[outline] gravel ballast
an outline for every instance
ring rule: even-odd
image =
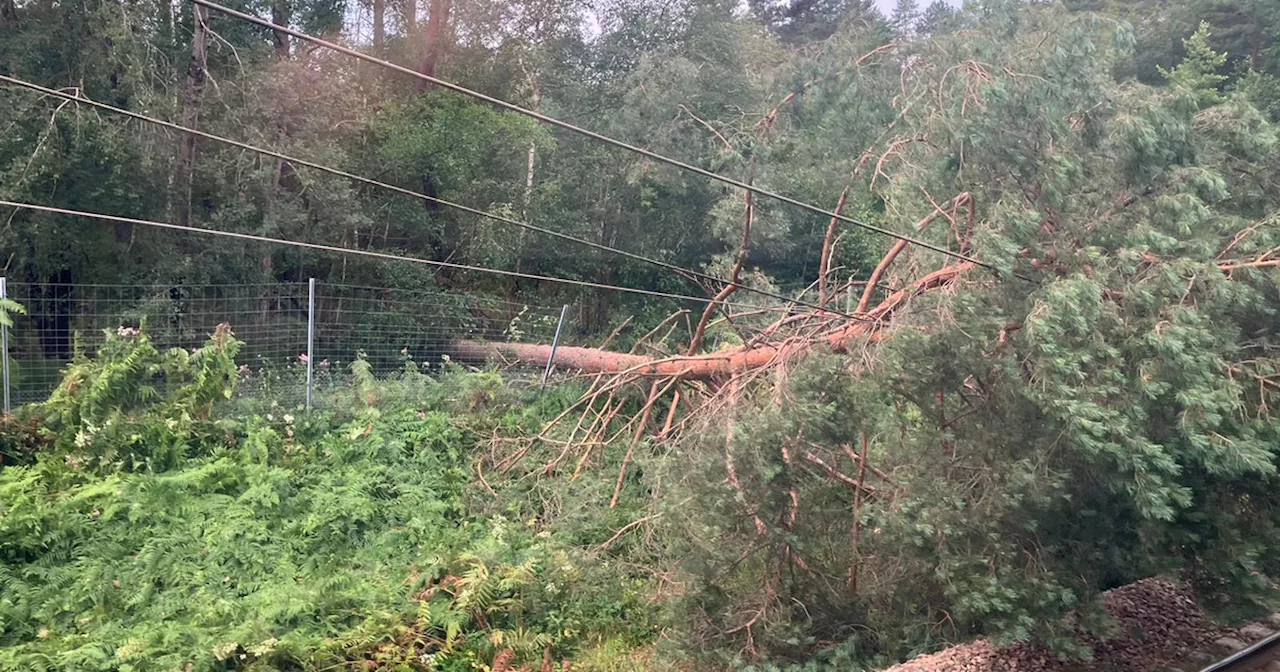
[[[1107,639],[1083,638],[1093,651],[1093,662],[1060,662],[1055,655],[1042,648],[1023,644],[999,649],[986,640],[980,640],[922,656],[890,668],[883,672],[1078,672],[1086,671],[1161,672],[1168,670],[1194,671],[1272,633],[1273,623],[1253,624],[1237,630],[1221,627],[1206,618],[1195,602],[1189,588],[1165,579],[1151,578],[1109,591],[1104,596],[1104,606],[1120,627],[1116,635]]]

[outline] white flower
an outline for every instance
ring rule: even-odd
[[[294,416],[290,414],[284,414],[283,419],[286,424],[292,424],[294,421]]]
[[[214,646],[211,651],[215,659],[219,661],[223,661],[233,656],[239,648],[238,642],[226,642]]]
[[[279,642],[276,638],[272,637],[255,646],[249,648],[248,650],[250,654],[261,657],[274,651]]]
[[[84,448],[91,442],[93,437],[100,428],[89,422],[85,422],[82,429],[78,431],[74,441],[75,445],[80,448]]]
[[[450,356],[446,354],[441,354],[441,358],[443,362],[447,362],[451,361],[451,360]]]

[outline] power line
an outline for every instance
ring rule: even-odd
[[[401,255],[290,240],[244,233],[217,230],[75,210],[4,200],[0,200],[0,207],[11,207],[99,220],[211,235],[267,243],[376,258],[386,260],[422,264],[436,267],[556,283],[656,297],[727,306],[745,306],[749,305],[699,297],[571,279],[448,262],[437,261]]]
[[[328,49],[414,77],[493,105],[590,138],[705,177],[747,191],[770,198],[886,236],[986,268],[1000,275],[1004,272],[994,265],[922,240],[915,239],[781,194],[776,193],[610,137],[438,78],[360,52],[218,4],[207,0],[191,0],[196,4],[294,37]],[[1014,272],[1015,277],[1034,282],[1030,277]]]
[[[843,312],[772,292],[736,283],[719,277],[574,236],[435,197],[278,152],[109,105],[75,94],[66,93],[0,74],[0,82],[28,89],[39,93],[90,106],[148,123],[204,138],[348,179],[354,181],[455,209],[496,221],[650,264],[681,273],[763,295],[770,298],[853,319],[864,319]]]

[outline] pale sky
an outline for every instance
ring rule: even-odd
[[[367,3],[347,3],[346,28],[349,38],[358,43],[366,43],[372,38],[371,15]],[[891,15],[897,0],[875,0],[876,7],[887,17]],[[599,27],[594,21],[594,17],[588,16],[586,30],[589,35],[598,35]],[[922,11],[934,0],[917,0],[918,10]],[[944,0],[953,6],[959,6],[964,0]],[[741,0],[740,8],[745,12],[746,4],[745,0]]]
[[[890,16],[896,4],[896,0],[875,0],[875,4],[880,11],[886,16]],[[918,9],[922,11],[933,1],[931,0],[917,0]],[[961,0],[945,0],[953,6],[960,6]]]

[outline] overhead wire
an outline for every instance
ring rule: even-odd
[[[988,269],[1000,275],[1005,272],[995,265],[932,243],[907,236],[774,192],[608,136],[468,88],[340,45],[207,0],[192,0],[195,4],[296,38],[436,85],[490,104],[584,136],[645,157],[725,184],[797,207],[929,250]],[[1031,277],[1013,272],[1014,277],[1034,282]]]
[[[457,270],[563,284],[663,298],[725,306],[741,306],[755,308],[759,306],[702,297],[600,283],[590,281],[550,276],[443,261],[425,259],[403,255],[314,243],[236,232],[226,231],[63,208],[5,200],[0,200],[0,207],[10,207],[98,220],[210,235],[244,240],[375,258],[384,260],[413,263]]]
[[[867,319],[774,292],[745,285],[692,269],[588,240],[444,199],[435,197],[314,162],[135,112],[116,107],[76,94],[68,93],[0,74],[0,83],[21,87],[45,95],[83,104],[123,116],[278,159],[371,186],[452,208],[488,219],[653,265],[680,273],[762,295],[777,300],[856,320]]]

